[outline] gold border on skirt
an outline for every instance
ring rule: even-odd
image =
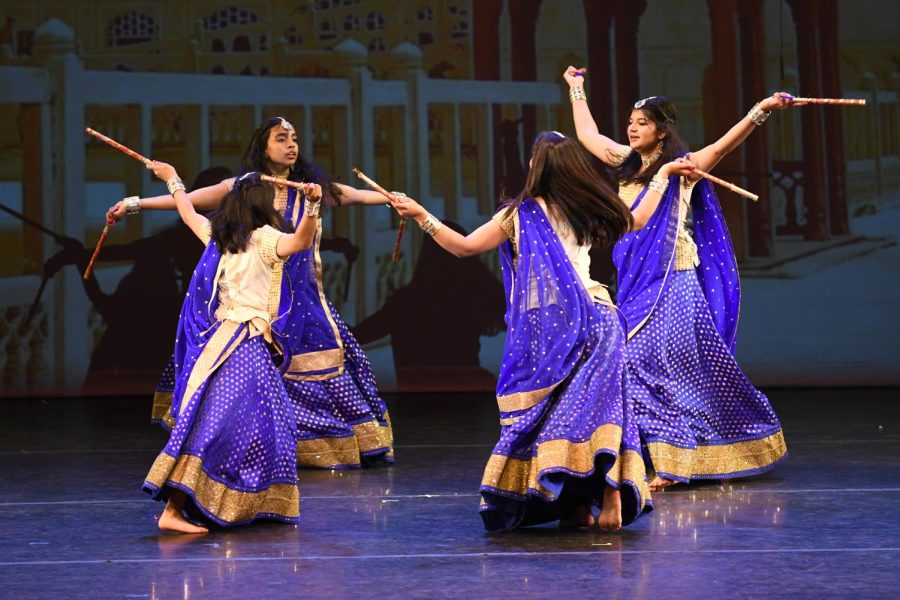
[[[781,429],[778,432],[762,439],[739,442],[731,444],[699,446],[695,449],[687,449],[660,442],[651,442],[647,444],[654,468],[657,472],[661,472],[688,479],[706,476],[734,474],[764,468],[781,459],[786,453],[786,444]]]
[[[372,421],[352,426],[353,435],[339,438],[324,438],[300,441],[297,445],[297,462],[299,467],[329,468],[340,465],[356,465],[361,463],[361,454],[385,448],[389,449],[385,456],[393,457],[393,435],[389,415],[385,412],[386,425],[382,425],[376,421]]]

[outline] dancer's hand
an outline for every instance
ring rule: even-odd
[[[760,103],[760,107],[765,111],[778,110],[782,110],[794,106],[802,106],[808,103],[804,102],[797,102],[792,95],[786,92],[777,92],[765,99]]]
[[[690,176],[697,167],[689,160],[689,154],[684,157],[678,158],[670,162],[663,165],[660,169],[659,173],[663,174],[665,177],[674,176]]]
[[[418,219],[425,216],[427,212],[424,208],[413,199],[409,197],[398,197],[392,196],[391,204],[393,208],[397,210],[401,217],[408,218]]]
[[[304,192],[306,196],[310,201],[315,202],[321,201],[322,197],[322,190],[320,185],[315,183],[306,183],[305,186]]]
[[[146,165],[147,169],[151,170],[157,178],[165,182],[178,177],[178,175],[175,169],[172,165],[158,161],[149,161]]]
[[[124,200],[120,200],[108,209],[106,215],[107,223],[112,224],[116,223],[126,216],[127,213]]]
[[[584,74],[587,70],[583,67],[579,68],[569,65],[563,74],[563,77],[568,84],[570,88],[579,87],[583,87],[584,83]]]

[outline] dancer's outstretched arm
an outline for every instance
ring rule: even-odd
[[[599,132],[598,128],[590,112],[584,92],[583,68],[579,69],[569,65],[563,75],[570,88],[570,98],[572,102],[573,115],[577,138],[586,149],[607,165],[616,166],[626,157],[631,150],[629,146],[621,144]]]
[[[387,204],[387,199],[381,193],[374,191],[354,188],[345,184],[338,183],[337,186],[341,192],[341,201],[342,205],[368,205]]]
[[[755,130],[757,126],[762,124],[772,110],[782,110],[792,106],[799,106],[803,103],[795,102],[791,96],[783,92],[776,92],[775,94],[762,100],[744,117],[720,138],[711,144],[695,152],[690,153],[690,160],[700,169],[704,171],[710,171],[729,153],[735,149]],[[697,179],[696,175],[690,179]]]
[[[438,220],[427,212],[424,208],[411,198],[399,198],[391,203],[402,217],[413,219],[427,232],[437,227],[432,235],[436,243],[452,254],[461,258],[474,256],[496,248],[508,238],[498,223],[492,220],[484,224],[466,237],[448,227],[443,227]]]
[[[197,237],[203,239],[208,230],[209,220],[197,212],[189,199],[182,182],[173,166],[159,161],[151,161],[146,164],[147,169],[151,170],[157,178],[167,183],[171,193],[170,197],[182,220],[192,231]]]
[[[223,182],[194,190],[186,194],[188,201],[195,207],[201,210],[212,210],[219,206],[229,191],[229,187]],[[169,210],[176,209],[175,199],[170,195],[163,195],[154,197],[142,198],[138,200],[139,210]],[[116,223],[127,215],[127,208],[125,200],[120,200],[108,209],[108,218]]]

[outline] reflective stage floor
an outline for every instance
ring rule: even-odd
[[[160,535],[153,519],[163,508],[140,491],[142,479],[166,439],[161,430],[148,426],[149,400],[3,400],[0,427],[0,598],[301,598],[560,597],[564,598],[721,597],[824,597],[897,598],[900,594],[900,390],[768,390],[772,403],[783,420],[790,456],[772,475],[729,483],[682,486],[654,495],[655,510],[618,534],[561,530],[552,525],[504,534],[484,534],[477,510],[480,474],[499,429],[492,395],[408,395],[388,397],[396,438],[396,466],[351,472],[301,471],[301,526],[266,524],[195,536]]]

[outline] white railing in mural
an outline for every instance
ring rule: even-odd
[[[539,127],[553,127],[553,108],[561,101],[560,85],[522,82],[492,82],[428,79],[413,57],[395,80],[374,80],[362,57],[344,55],[344,78],[298,78],[100,71],[85,70],[82,61],[72,52],[48,56],[41,67],[0,66],[0,103],[40,105],[41,147],[45,176],[41,185],[44,225],[64,235],[84,240],[88,228],[99,225],[88,221],[85,208],[86,109],[129,105],[139,107],[141,136],[135,150],[146,156],[153,156],[154,108],[170,106],[189,107],[196,111],[199,142],[190,145],[199,154],[192,159],[201,169],[210,166],[210,107],[252,107],[255,124],[263,120],[266,106],[283,105],[302,107],[302,132],[314,132],[313,111],[317,107],[345,108],[346,122],[339,130],[345,172],[336,175],[352,183],[351,168],[356,166],[395,189],[402,189],[439,214],[452,205],[451,215],[468,229],[488,218],[492,202],[482,203],[463,194],[460,141],[461,109],[477,111],[478,198],[489,198],[495,190],[493,105],[536,105]],[[0,278],[3,328],[0,332],[0,370],[8,373],[0,388],[7,395],[45,387],[77,392],[90,358],[92,331],[90,307],[75,269],[64,269],[48,283],[39,317],[26,329],[21,314],[27,310],[40,279],[36,276]],[[403,264],[392,266],[386,260],[394,243],[389,210],[376,209],[364,226],[358,211],[350,210],[346,230],[363,251],[354,268],[349,301],[343,308],[350,323],[377,308],[378,292],[388,280],[406,279],[412,267],[412,236],[407,236]],[[389,175],[377,172],[376,143],[384,133],[376,131],[376,110],[396,107],[403,118],[391,134],[402,135],[402,167]],[[442,135],[452,162],[450,181],[433,192],[429,147],[429,110],[440,109],[448,116]],[[150,194],[154,189],[149,172],[141,172],[141,189],[128,192]],[[313,157],[314,135],[300,135],[304,152]],[[53,240],[45,240],[45,257],[57,250]]]

